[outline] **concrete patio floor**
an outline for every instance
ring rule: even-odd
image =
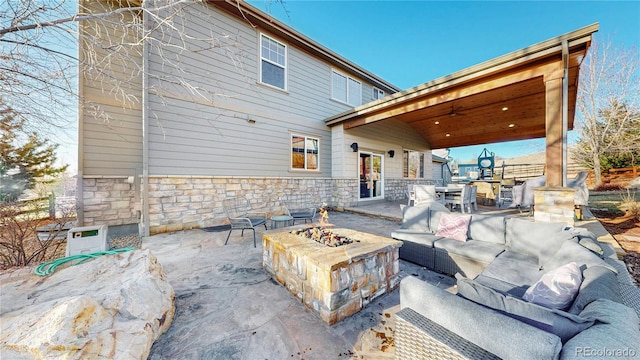
[[[377,299],[358,313],[330,327],[297,300],[284,288],[271,279],[262,266],[261,232],[257,231],[258,247],[253,248],[252,232],[245,232],[244,238],[236,230],[225,247],[227,231],[211,232],[200,230],[190,230],[167,234],[161,234],[142,239],[142,249],[149,249],[157,257],[176,293],[176,314],[169,330],[153,345],[149,359],[328,359],[393,359],[394,314],[400,310],[398,289]],[[400,203],[388,202],[376,202],[348,209],[344,212],[329,212],[329,222],[338,227],[344,227],[383,236],[387,236],[400,225]],[[412,275],[445,289],[455,290],[455,279],[428,270],[420,266],[400,260],[400,278]],[[493,207],[480,207],[479,212],[506,211]],[[604,231],[597,221],[591,230]],[[517,211],[510,210],[516,216],[523,216]]]

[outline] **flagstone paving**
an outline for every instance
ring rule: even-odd
[[[169,330],[153,346],[149,359],[386,359],[392,359],[394,354],[393,339],[393,314],[399,310],[399,292],[396,290],[375,300],[358,313],[331,326],[324,323],[317,314],[310,311],[284,288],[271,279],[262,266],[262,254],[261,243],[254,249],[251,231],[243,237],[236,230],[225,247],[226,232],[206,232],[199,229],[146,237],[141,246],[156,255],[176,293],[176,314]],[[387,237],[392,230],[399,227],[399,221],[342,212],[330,212],[329,222],[335,225]],[[411,263],[400,261],[400,277],[413,275],[444,288],[451,288],[455,283],[454,279],[433,272]]]

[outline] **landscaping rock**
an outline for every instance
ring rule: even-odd
[[[25,272],[3,274],[0,278],[2,302],[0,313],[0,359],[32,359],[36,358],[63,359],[107,358],[114,359],[146,359],[155,340],[170,327],[175,311],[175,294],[155,256],[146,249],[112,255],[108,255],[57,271],[44,277]]]

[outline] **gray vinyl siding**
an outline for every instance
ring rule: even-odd
[[[179,55],[169,47],[163,48],[164,56],[172,60],[184,72],[181,76],[189,83],[198,87],[204,96],[195,96],[163,79],[150,78],[150,86],[162,89],[160,95],[150,95],[149,158],[149,175],[271,176],[331,176],[331,131],[324,123],[325,118],[349,109],[348,105],[331,100],[331,66],[265,32],[266,35],[287,45],[287,92],[259,84],[259,36],[261,29],[253,29],[248,24],[216,11],[212,8],[195,5],[189,9],[188,21],[182,23],[188,33],[201,37],[208,36],[212,30],[222,45],[199,53],[183,52]],[[320,171],[290,171],[290,133],[296,133],[320,138]],[[178,73],[154,51],[150,56],[150,73]],[[358,78],[363,84],[363,98],[371,95],[371,86]],[[188,43],[189,48],[201,48],[202,44]],[[231,38],[222,38],[226,34],[230,34]]]
[[[348,130],[334,131],[334,143],[333,151],[344,154],[343,159],[340,163],[343,168],[334,170],[333,177],[353,177],[358,175],[358,155],[350,149],[350,143],[358,142],[359,150],[376,152],[385,156],[385,178],[401,178],[403,169],[402,153],[405,148],[425,152],[425,162],[430,150],[429,144],[421,137],[407,124],[400,121],[387,121],[376,123]],[[395,150],[395,158],[390,158],[387,153],[390,150]],[[429,178],[431,171],[429,167],[425,171],[425,177]]]
[[[141,82],[141,75],[137,73],[137,67],[125,62],[119,57],[110,58],[105,51],[86,42],[81,41],[84,52],[80,55],[86,59],[93,56],[99,61],[104,61],[106,76],[100,76],[81,62],[80,69],[80,86],[84,103],[80,108],[81,134],[82,154],[80,167],[85,175],[100,175],[113,176],[124,175],[131,176],[142,170],[142,118],[141,103],[142,99]],[[120,38],[123,34],[123,28],[110,29],[106,26],[101,27],[101,38],[92,31],[92,21],[80,23],[80,32],[95,40],[105,39],[109,36]],[[102,12],[106,3],[95,1],[86,1],[88,11]],[[126,50],[133,61],[141,64],[142,60],[139,49],[130,48]],[[135,40],[135,34],[128,34],[128,40]],[[131,19],[124,15],[126,22]]]
[[[443,179],[443,170],[442,172],[443,163],[437,162],[432,162],[432,176],[434,180],[439,180]]]

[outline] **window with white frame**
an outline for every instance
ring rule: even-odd
[[[346,103],[353,106],[357,106],[362,104],[362,84],[358,81],[346,75],[339,73],[332,69],[332,98],[339,101]]]
[[[372,90],[373,90],[372,96],[373,100],[377,100],[383,98],[385,94],[384,95],[384,91],[374,87]]]
[[[424,178],[424,153],[415,151],[408,150],[404,150],[403,155],[403,176],[406,178]]]
[[[319,170],[319,138],[304,135],[292,134],[291,137],[291,165],[292,169],[301,170]]]
[[[261,59],[260,72],[260,82],[285,90],[286,90],[286,74],[287,52],[286,45],[271,38],[261,33],[261,38],[260,55]]]

